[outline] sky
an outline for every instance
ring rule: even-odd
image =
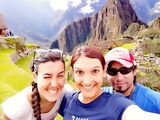
[[[159,1],[159,2],[158,2],[155,4],[154,5],[150,12],[151,16],[153,14],[159,14],[160,12],[160,4],[160,0]]]
[[[75,7],[75,8],[81,5],[83,1],[81,0],[58,0],[60,1],[54,0],[50,0],[49,2],[53,10],[54,11],[58,11],[56,10],[63,12],[69,9],[71,8],[69,7]],[[101,2],[99,1],[101,0],[87,0],[85,4],[80,8],[78,12],[83,14],[87,14],[91,13],[95,11],[93,7],[90,5],[97,3]]]
[[[31,38],[37,39],[37,35],[41,35],[44,38],[55,40],[55,38],[62,32],[65,27],[66,26],[74,21],[76,21],[85,17],[91,16],[96,12],[97,12],[106,4],[107,0],[0,0],[0,11],[2,11],[5,15],[8,22],[8,25],[15,34],[26,35],[26,34],[33,37]],[[153,16],[154,19],[156,16],[160,16],[160,0],[130,0],[134,8],[138,11],[137,14],[139,18],[143,21],[148,22],[152,17],[148,18],[148,16]],[[142,10],[143,6],[146,9]]]
[[[55,0],[48,0],[53,10],[54,11],[58,11],[56,10],[63,11],[70,9],[70,7],[78,7],[82,2],[82,0],[57,0],[59,1]],[[94,12],[96,10],[91,6],[96,3],[98,4],[101,1],[99,0],[86,0],[86,4],[80,8],[81,9],[77,12],[84,14],[86,14]],[[155,14],[160,13],[160,0],[157,0],[157,3],[155,4],[154,5],[151,10],[149,6],[148,9],[150,9],[150,13],[153,14]],[[144,3],[148,3],[149,0],[131,0],[132,3],[136,4],[140,4],[144,5]]]

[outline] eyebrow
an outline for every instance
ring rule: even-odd
[[[96,66],[91,69],[97,68],[101,68],[101,66]],[[82,69],[84,68],[75,67],[75,69]]]
[[[44,73],[46,74],[42,74],[45,75],[51,75],[51,73]],[[63,71],[62,71],[57,74],[61,74],[65,72]]]
[[[50,73],[46,73],[42,75],[44,76],[48,75],[46,76],[51,76],[51,74]]]
[[[62,71],[57,74],[61,74],[65,72],[63,71]]]

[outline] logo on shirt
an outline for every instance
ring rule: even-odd
[[[72,116],[72,120],[88,120],[88,118],[79,118],[81,117]]]

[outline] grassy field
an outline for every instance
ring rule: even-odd
[[[125,43],[127,44],[123,44],[122,46],[119,46],[127,49],[129,49],[129,50],[134,48],[136,44],[134,43]]]
[[[31,72],[30,67],[32,63],[30,62],[33,58],[33,54],[32,54],[28,56],[23,58],[16,62],[16,65],[28,73],[32,74],[31,73],[33,72]]]
[[[18,91],[25,87],[32,79],[32,78],[31,74],[30,74],[17,66],[17,65],[12,62],[10,55],[16,51],[9,49],[3,49],[1,50],[0,51],[0,77],[1,75],[0,80],[0,103],[4,100],[9,96],[13,95],[14,94]]]
[[[30,84],[30,82],[32,79],[32,78],[31,74],[22,69],[12,62],[10,55],[16,51],[12,49],[1,49],[0,52],[0,104],[6,99],[10,96],[14,95],[16,93],[22,89],[26,86]],[[27,61],[25,65],[27,66]],[[0,115],[1,113],[1,108],[0,110]],[[1,115],[0,118],[1,120]]]

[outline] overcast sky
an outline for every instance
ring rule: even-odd
[[[49,38],[54,39],[63,30],[65,26],[73,22],[74,21],[90,16],[96,12],[97,12],[106,4],[107,0],[0,0],[0,11],[2,11],[5,15],[7,19],[9,24],[8,25],[14,32],[16,34],[28,33],[28,31],[33,33],[42,35]],[[154,16],[153,19],[156,16],[160,16],[160,0],[130,0],[133,6],[140,14],[138,12],[137,14],[140,19],[141,20],[147,23],[152,17],[150,16]],[[140,9],[144,7],[145,7],[145,11],[144,11]]]

